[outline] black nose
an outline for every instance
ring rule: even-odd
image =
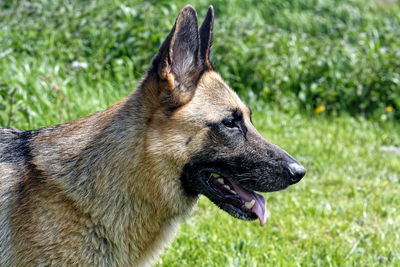
[[[306,169],[299,163],[290,163],[288,167],[290,175],[291,183],[293,184],[299,182],[304,176],[306,172]]]

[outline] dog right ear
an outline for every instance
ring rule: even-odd
[[[200,59],[200,38],[198,28],[197,14],[192,6],[187,5],[180,12],[170,33],[164,41],[152,63],[152,72],[156,73],[160,82],[161,90],[158,95],[162,98],[162,104],[169,103],[174,107],[178,107],[188,102],[191,98],[197,85],[198,80],[203,70],[202,63]]]

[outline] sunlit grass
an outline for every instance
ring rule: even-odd
[[[400,119],[400,51],[400,5],[392,1],[384,5],[388,1],[360,0],[267,0],[263,1],[217,0],[212,2],[216,12],[213,57],[215,66],[234,89],[249,100],[261,99],[273,103],[280,111],[297,109],[311,113],[315,111],[334,114],[349,113],[353,115],[365,115],[382,120]],[[188,1],[128,1],[118,0],[104,1],[25,0],[21,1],[0,1],[0,123],[25,128],[33,127],[32,119],[35,114],[48,114],[39,121],[40,125],[64,121],[92,112],[89,103],[100,109],[133,90],[137,82],[147,69],[158,48],[168,33],[179,11]],[[196,8],[201,22],[211,1],[194,0],[190,3]],[[72,98],[69,115],[67,101],[60,101],[60,109],[55,109],[51,103],[63,98],[62,91],[68,99]],[[39,77],[52,77],[50,85]],[[12,110],[12,122],[5,114]],[[76,103],[76,93],[82,103]],[[51,90],[53,84],[60,90]]]

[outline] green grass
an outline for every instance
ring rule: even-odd
[[[255,125],[266,138],[287,150],[304,164],[309,172],[301,182],[287,190],[266,195],[270,213],[267,225],[260,227],[257,222],[243,222],[230,217],[202,198],[192,217],[183,224],[172,246],[158,264],[164,266],[297,266],[400,266],[400,155],[381,151],[379,147],[387,145],[400,146],[400,53],[400,10],[398,2],[386,0],[268,0],[264,1],[218,0],[213,2],[216,12],[214,52],[214,63],[225,79],[253,108]],[[178,12],[187,1],[129,1],[115,0],[88,1],[60,0],[14,1],[4,0],[0,2],[0,125],[28,129],[69,121],[105,108],[132,92],[173,23]],[[209,1],[195,0],[190,3],[198,10],[200,20],[204,17]],[[314,108],[326,107],[326,112],[315,116]]]
[[[323,106],[328,113],[334,114],[349,113],[353,115],[363,115],[383,120],[400,119],[400,14],[400,5],[393,0],[245,0],[215,0],[214,4],[216,15],[215,25],[214,56],[215,65],[232,87],[248,100],[260,99],[272,103],[281,110],[298,109],[312,114],[316,107]],[[109,104],[109,94],[119,98],[132,90],[149,65],[153,56],[171,28],[179,11],[188,1],[143,1],[103,0],[96,1],[58,0],[13,1],[3,0],[0,5],[0,110],[13,110],[13,124],[22,127],[33,127],[32,118],[37,114],[48,114],[39,123],[43,125],[56,121],[64,121],[90,112],[87,103],[97,104],[99,109]],[[198,9],[200,22],[204,17],[209,1],[193,0],[192,4]],[[63,98],[62,91],[68,99],[78,94],[81,103],[60,101],[60,109],[55,110],[51,103]],[[0,115],[0,124],[8,124],[8,116]],[[386,107],[393,107],[391,112],[385,111]],[[51,90],[53,85],[60,90]],[[46,78],[47,82],[37,78]],[[62,117],[58,114],[63,109]]]

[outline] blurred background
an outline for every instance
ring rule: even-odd
[[[169,32],[180,9],[189,3],[195,7],[201,23],[210,4],[215,8],[213,60],[215,66],[225,80],[253,109],[255,125],[266,138],[287,150],[307,168],[308,173],[300,183],[285,191],[266,194],[269,210],[268,224],[262,228],[255,222],[243,222],[230,217],[202,197],[193,216],[183,224],[171,248],[165,252],[157,265],[164,266],[343,266],[400,266],[400,125],[400,0],[296,0],[138,1],[107,0],[89,1],[58,0],[50,1],[0,0],[0,126],[28,129],[66,122],[105,108],[131,93],[149,66],[152,58]]]

